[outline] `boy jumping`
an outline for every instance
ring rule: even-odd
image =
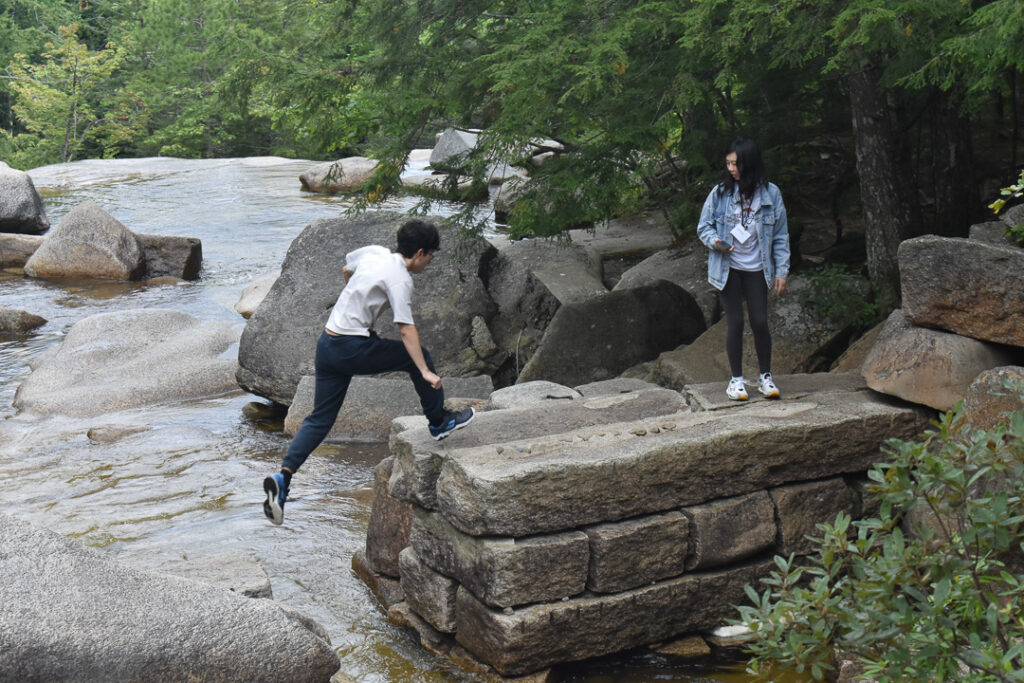
[[[471,407],[455,413],[444,410],[444,392],[428,351],[421,346],[411,311],[413,284],[411,275],[422,273],[441,243],[438,230],[432,223],[410,219],[397,232],[397,253],[375,244],[348,253],[343,271],[346,283],[318,340],[315,356],[315,388],[314,407],[291,442],[280,472],[264,479],[265,501],[263,505],[265,515],[273,524],[282,525],[284,506],[292,476],[327,435],[336,419],[353,376],[399,371],[408,371],[417,392],[433,438],[439,440],[470,423],[475,413]],[[380,338],[372,328],[385,303],[390,304],[402,341]]]

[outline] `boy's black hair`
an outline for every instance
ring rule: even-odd
[[[426,253],[437,251],[440,246],[440,237],[437,227],[431,222],[416,219],[412,219],[403,224],[397,232],[397,251],[405,257],[411,259],[421,248]]]

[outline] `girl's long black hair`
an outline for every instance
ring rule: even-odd
[[[737,182],[727,171],[723,180],[718,187],[719,194],[723,193],[732,194],[738,184],[741,198],[749,201],[753,198],[754,192],[760,187],[767,185],[761,153],[756,143],[751,140],[739,138],[733,141],[729,148],[728,153],[736,153],[740,178]]]

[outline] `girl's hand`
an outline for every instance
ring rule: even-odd
[[[734,247],[728,245],[722,241],[716,238],[714,246],[719,251],[725,254],[730,254]]]
[[[787,283],[786,279],[777,277],[775,280],[775,291],[777,295],[781,295],[785,292],[787,287]]]

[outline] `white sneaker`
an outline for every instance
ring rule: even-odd
[[[726,392],[729,399],[734,400],[748,400],[748,395],[746,391],[744,381],[742,377],[735,377],[730,379]]]
[[[780,398],[780,393],[773,380],[770,372],[766,372],[761,374],[759,378],[759,384],[758,388],[761,394],[767,398]]]

